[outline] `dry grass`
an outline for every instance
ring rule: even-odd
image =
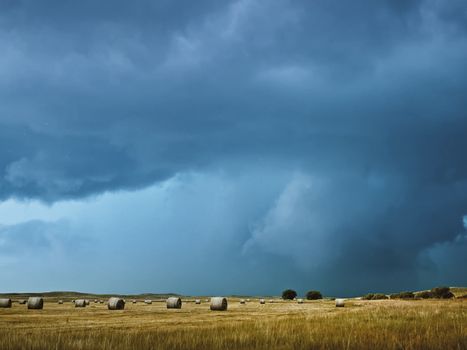
[[[461,297],[467,295],[467,288],[465,287],[450,287],[451,292],[457,297]]]
[[[219,349],[467,349],[467,300],[422,300],[408,301],[394,300],[372,301],[348,301],[345,308],[335,308],[332,301],[307,301],[300,305],[294,302],[278,302],[262,305],[256,300],[241,306],[237,299],[230,299],[228,312],[211,312],[207,303],[199,305],[185,300],[181,310],[167,310],[165,303],[155,303],[151,305],[127,303],[125,311],[108,311],[106,305],[94,304],[82,309],[75,309],[69,301],[61,305],[46,301],[44,310],[27,310],[24,305],[14,304],[12,309],[0,309],[0,349]]]

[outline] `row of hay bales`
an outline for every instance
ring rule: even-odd
[[[123,310],[125,307],[125,300],[117,297],[112,297],[108,300],[107,305],[109,310]],[[223,297],[213,297],[211,300],[211,310],[227,310],[227,299]],[[42,297],[30,297],[27,301],[27,305],[28,309],[43,309],[44,301]],[[169,297],[166,302],[168,309],[180,309],[182,306],[181,298],[177,297]],[[86,299],[71,300],[74,306],[80,308],[85,307],[90,304],[90,301]],[[8,298],[0,298],[0,308],[11,308],[12,304],[12,300]],[[145,300],[144,303],[148,304],[152,304],[152,300]],[[196,305],[201,303],[199,299],[195,301]],[[63,300],[59,300],[58,303],[63,305]],[[26,302],[24,303],[20,300],[20,304],[26,304]],[[136,304],[136,299],[132,301]]]
[[[27,304],[27,308],[30,309],[42,309],[43,307],[44,301],[43,303],[43,298],[39,297],[31,297],[27,300],[28,301],[24,300],[19,301],[20,304]],[[0,301],[0,308],[11,308],[12,306],[12,300],[8,298],[1,298]]]
[[[228,304],[228,300],[224,297],[212,297],[211,300],[210,309],[212,310],[223,311],[227,310]],[[111,310],[119,310],[124,309],[125,305],[125,301],[120,298],[110,298],[108,304],[108,308]],[[180,297],[169,297],[166,301],[166,305],[167,309],[182,309],[182,301]],[[147,304],[152,304],[152,300],[145,300],[144,303]],[[201,304],[201,301],[199,299],[195,299],[195,304]],[[133,300],[133,303],[136,303],[136,300]]]
[[[211,310],[214,310],[218,306],[223,310],[222,306],[225,299],[225,309],[227,309],[227,298],[217,297],[215,298],[211,298]],[[167,299],[167,308],[181,308],[181,298],[172,297]],[[335,307],[345,307],[345,299],[337,298],[339,299],[335,299]],[[240,304],[245,304],[251,300],[249,299],[240,299]],[[265,299],[259,299],[259,303],[262,305],[266,304]],[[298,299],[297,302],[299,305],[304,303],[303,299]],[[195,300],[195,304],[200,304],[200,300],[199,299]],[[272,303],[274,302],[271,298],[268,303]],[[214,307],[213,309],[213,305],[217,305]]]
[[[214,311],[223,311],[227,310],[228,306],[228,302],[226,298],[224,297],[213,297],[210,301],[210,309]],[[177,297],[169,297],[166,302],[166,305],[168,309],[181,309],[182,305],[182,301],[181,298]],[[195,304],[201,304],[201,301],[199,299],[195,299]]]
[[[335,299],[336,305],[336,307],[344,307],[345,303],[345,300],[343,299]],[[249,299],[240,299],[240,304],[245,304],[251,300]],[[305,300],[301,299],[295,299],[295,302],[296,300],[298,304],[303,304]],[[265,299],[259,299],[259,303],[263,305],[263,304],[267,304],[266,303]],[[275,300],[271,299],[267,301],[270,303],[274,303],[274,301]]]
[[[210,299],[210,309],[218,311],[226,311],[229,303],[225,297],[214,297]],[[108,300],[107,305],[109,310],[123,310],[125,307],[125,300],[117,297],[112,297]],[[43,309],[44,302],[42,297],[30,297],[27,301],[27,305],[28,309]],[[169,297],[166,301],[166,305],[168,309],[181,309],[182,305],[182,301],[180,297]],[[77,308],[81,308],[90,305],[90,301],[86,299],[77,299],[72,301]],[[0,308],[11,308],[12,304],[12,299],[4,298],[0,300]],[[335,303],[336,307],[344,307],[345,303],[345,299],[335,299]],[[241,299],[239,304],[244,304],[251,299]],[[144,300],[144,304],[152,304],[152,300]],[[194,304],[201,304],[201,299],[196,299]],[[265,299],[260,299],[259,302],[262,305],[266,303]],[[297,302],[302,305],[303,299],[298,299]],[[63,300],[59,300],[58,303],[63,305]],[[19,304],[25,304],[21,300]],[[138,301],[134,300],[131,302],[135,303]],[[268,301],[272,303],[273,299]],[[95,304],[99,301],[95,300]],[[104,303],[101,299],[100,303]],[[206,299],[207,303],[209,299]]]
[[[90,305],[90,300],[86,299],[77,299],[75,300],[71,300],[71,302],[75,304],[76,307],[81,307]],[[102,300],[94,300],[94,303],[98,303],[102,304],[105,302]],[[59,304],[63,304],[63,300],[59,300],[58,303]]]

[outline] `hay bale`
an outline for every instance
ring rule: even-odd
[[[123,310],[125,306],[125,302],[124,299],[116,297],[111,297],[108,302],[108,309],[111,310]]]
[[[224,297],[212,297],[211,300],[210,309],[214,311],[223,311],[227,310],[228,304],[227,299]]]
[[[102,300],[100,300],[99,303],[102,304],[105,302]]]
[[[246,303],[245,299],[241,299],[240,302],[240,304],[245,304]]]
[[[247,302],[250,302],[250,299],[246,299]]]
[[[169,297],[166,302],[167,308],[168,309],[181,309],[182,305],[182,303],[181,298],[177,297]]]
[[[273,299],[268,300],[269,303],[273,303],[274,302]]]
[[[303,299],[299,299],[297,300],[298,304],[303,304],[304,300],[303,302]]]
[[[12,307],[12,303],[11,299],[7,298],[1,298],[0,301],[0,308],[10,308]]]
[[[265,300],[264,299],[260,299],[259,302],[261,304],[265,304]]]
[[[30,297],[27,302],[27,305],[28,309],[43,309],[43,306],[44,302],[42,297]]]
[[[27,301],[23,299],[21,300],[19,300],[18,303],[22,305],[26,304]]]
[[[197,305],[201,304],[201,300],[200,299],[196,299],[195,302],[195,304],[199,304]]]
[[[95,298],[94,303],[98,303],[98,300],[96,299]]]
[[[86,306],[90,305],[90,301],[87,299],[85,300]]]
[[[58,304],[63,304],[63,300],[58,300]]]
[[[144,300],[144,303],[147,304],[152,304],[152,300]]]
[[[209,302],[210,300],[209,299],[205,299],[205,302]]]
[[[135,304],[138,302],[134,299],[133,301],[132,299],[132,303]]]
[[[336,307],[344,307],[345,305],[345,299],[341,299],[337,298],[339,299],[335,299],[335,303]]]
[[[87,305],[86,300],[84,299],[77,299],[76,301],[75,299],[74,305],[75,303],[75,307],[86,307]]]

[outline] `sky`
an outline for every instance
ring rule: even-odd
[[[231,0],[128,1],[124,0],[6,0],[0,2],[0,266],[1,292],[68,290],[103,293],[177,293],[189,295],[278,295],[288,287],[302,294],[311,288],[331,296],[350,296],[364,293],[427,289],[438,285],[467,286],[467,2],[460,0]]]

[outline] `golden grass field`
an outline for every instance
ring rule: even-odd
[[[108,311],[106,305],[93,303],[85,308],[77,308],[68,300],[61,306],[55,300],[47,299],[43,310],[27,310],[26,306],[14,303],[12,309],[0,309],[0,349],[209,349],[467,349],[467,299],[439,300],[385,300],[377,301],[347,300],[345,308],[336,308],[332,300],[307,301],[303,304],[275,299],[274,303],[259,304],[258,299],[253,299],[245,305],[240,305],[238,298],[229,298],[229,311],[214,312],[209,310],[209,303],[203,301],[201,305],[196,305],[192,299],[185,299],[181,310],[167,310],[164,302],[154,302],[151,306],[140,302],[133,304],[128,301],[124,311]]]

